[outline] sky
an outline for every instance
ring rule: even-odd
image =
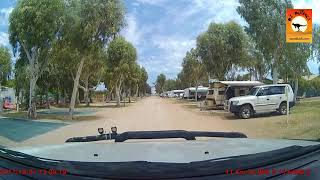
[[[196,38],[200,33],[205,31],[211,22],[224,23],[233,20],[244,26],[247,24],[236,11],[236,8],[239,4],[237,0],[123,0],[126,7],[126,15],[127,25],[120,33],[137,48],[138,56],[138,63],[146,68],[149,76],[148,84],[153,85],[158,74],[163,73],[169,78],[175,78],[182,68],[181,63],[186,52],[195,46],[196,42]],[[8,17],[15,4],[15,0],[0,0],[0,45],[10,47],[8,39]],[[313,9],[313,23],[320,24],[320,0],[292,0],[295,8],[309,8]],[[318,73],[319,64],[310,60],[308,65],[312,73]]]

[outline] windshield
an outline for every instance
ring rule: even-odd
[[[320,60],[320,5],[311,0],[270,1],[232,0],[30,0],[1,0],[0,5],[0,148],[6,148],[45,158],[108,162],[154,161],[171,163],[200,161],[270,151],[291,146],[304,146],[315,145],[302,141],[293,141],[287,139],[320,140],[320,78],[319,74]]]
[[[259,89],[259,87],[255,87],[251,89],[247,95],[251,95],[255,96]]]

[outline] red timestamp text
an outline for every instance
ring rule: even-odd
[[[0,176],[3,175],[14,175],[12,174],[21,175],[30,175],[37,174],[53,176],[56,175],[65,175],[67,174],[67,170],[65,169],[0,169]]]
[[[311,169],[293,169],[295,170],[287,169],[249,169],[245,170],[239,169],[226,169],[225,172],[225,174],[234,175],[268,175],[285,174],[298,175],[302,175],[309,176],[311,173]]]

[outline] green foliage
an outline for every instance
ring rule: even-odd
[[[11,54],[10,54],[8,49],[4,47],[0,47],[0,84],[2,85],[7,82],[8,78],[9,80],[9,76],[11,73]]]
[[[245,34],[241,26],[234,22],[230,22],[225,24],[221,24],[211,23],[207,31],[201,34],[197,39],[197,50],[198,54],[206,68],[208,72],[212,78],[217,78],[221,80],[225,79],[228,72],[234,65],[240,65],[242,60],[245,58],[246,40]]]
[[[168,79],[165,81],[164,90],[167,91],[176,90],[177,88],[177,84],[176,80],[172,79]]]
[[[95,52],[96,48],[102,47],[108,43],[112,37],[116,35],[124,25],[124,8],[122,3],[118,0],[80,0],[68,0],[66,6],[63,18],[63,23],[61,35],[61,39],[65,41],[70,46],[80,52],[78,53],[85,54]]]
[[[155,88],[157,93],[162,93],[164,92],[164,88],[166,80],[166,76],[164,74],[160,74],[157,76]]]
[[[140,76],[139,85],[140,89],[142,92],[146,92],[149,88],[150,87],[147,83],[148,78],[148,74],[144,67],[141,67],[140,72],[141,73]]]
[[[195,49],[191,49],[191,50],[187,52],[185,58],[183,59],[182,66],[182,73],[185,77],[184,78],[189,82],[187,83],[191,84],[195,86],[198,85],[204,81],[207,81],[206,77],[207,77],[206,69],[205,68],[205,64],[203,63],[198,55],[197,51]]]
[[[112,41],[111,41],[108,47],[106,60],[107,66],[115,79],[123,80],[124,78],[125,73],[129,71],[129,66],[133,65],[136,62],[137,56],[136,50],[132,44],[128,42],[122,37],[117,37]]]
[[[281,62],[281,66],[279,67],[280,73],[284,79],[288,78],[295,79],[304,75],[306,75],[310,74],[309,69],[307,65],[307,62],[312,53],[312,49],[310,44],[304,43],[287,43],[284,48],[284,51]]]
[[[51,42],[55,37],[59,29],[63,10],[64,7],[63,0],[44,0],[40,1],[36,0],[19,0],[16,6],[13,10],[10,16],[9,22],[10,24],[9,26],[10,42],[15,49],[20,45],[24,44],[24,45],[27,50],[31,50],[31,48],[48,48]]]
[[[317,77],[313,79],[308,81],[302,78],[299,79],[299,86],[298,95],[300,96],[311,97],[316,96],[320,96],[320,77]]]
[[[283,49],[285,45],[285,21],[286,8],[293,8],[291,1],[267,0],[269,1],[258,0],[254,1],[248,0],[239,0],[240,5],[237,9],[238,13],[245,19],[248,24],[245,29],[249,36],[255,41],[257,48],[264,56],[264,60],[266,60],[266,66],[271,66],[273,70],[272,74],[274,83],[277,83],[278,75],[278,66],[281,65],[281,54],[283,53]]]
[[[256,41],[258,48],[262,51],[265,56],[270,55],[274,52],[275,49],[282,48],[278,45],[285,43],[285,14],[287,8],[292,8],[292,5],[289,0],[288,3],[284,1],[272,0],[267,1],[259,0],[255,1],[247,0],[239,0],[240,5],[237,9],[238,13],[244,18],[249,25],[245,29],[248,34]]]

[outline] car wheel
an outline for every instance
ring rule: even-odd
[[[287,104],[283,102],[283,103],[280,104],[279,109],[279,113],[282,115],[286,115],[287,113]]]
[[[251,117],[253,112],[252,108],[248,105],[245,105],[241,107],[239,112],[239,116],[244,119],[247,119]]]

